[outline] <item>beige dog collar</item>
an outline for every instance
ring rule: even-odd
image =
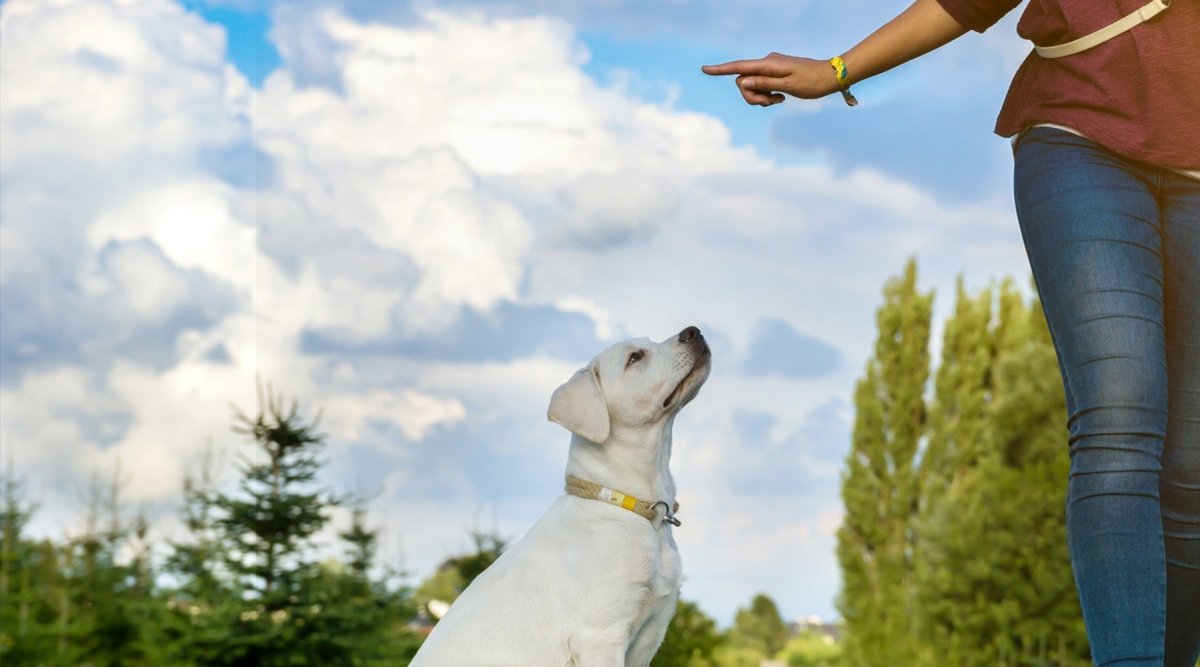
[[[678,501],[671,505],[665,501],[649,502],[609,488],[597,483],[587,481],[571,475],[567,475],[566,480],[565,491],[572,495],[586,499],[600,500],[635,513],[652,522],[658,518],[657,507],[661,504],[665,509],[664,521],[678,527],[682,523],[674,516],[679,508]]]

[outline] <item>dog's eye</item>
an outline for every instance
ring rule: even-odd
[[[638,361],[643,358],[644,352],[639,350],[632,353],[630,355],[627,362],[627,367],[631,366]]]

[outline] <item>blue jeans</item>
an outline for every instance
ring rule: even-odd
[[[1088,140],[1053,128],[1034,128],[1024,133],[1014,150],[1016,208],[1027,252],[1057,352],[1066,393],[1071,464],[1067,501],[1068,545],[1094,662],[1098,666],[1121,665],[1193,667],[1200,652],[1200,180],[1118,156]]]

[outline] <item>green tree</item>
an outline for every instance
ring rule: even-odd
[[[667,629],[663,642],[651,663],[651,667],[716,667],[714,660],[714,651],[725,641],[717,630],[715,621],[709,617],[694,603],[679,598],[676,604],[676,612]]]
[[[964,376],[967,382],[938,384],[932,441],[959,441],[961,447],[945,449],[943,493],[927,493],[920,522],[919,573],[916,590],[925,664],[1087,665],[1087,649],[1066,550],[1063,508],[1068,462],[1064,445],[1065,408],[1052,345],[1037,303],[1026,304],[1010,283],[999,288],[996,309],[976,307],[992,302],[990,291],[972,299],[959,290],[959,308],[950,324],[939,377]],[[951,326],[974,331],[972,344],[964,346],[956,342]],[[987,360],[986,373],[962,372],[964,367],[978,368],[980,360]]]
[[[776,659],[790,667],[839,667],[843,664],[841,656],[842,652],[840,645],[830,637],[822,633],[811,631],[805,631],[799,633],[790,639],[778,655]]]
[[[36,508],[25,498],[24,481],[16,476],[11,464],[0,478],[0,588],[0,662],[9,665],[49,664],[56,656],[56,613],[52,600],[64,597],[64,585],[59,574],[57,553],[52,543],[29,541],[23,533]]]
[[[424,605],[433,600],[451,603],[485,570],[499,558],[508,544],[498,534],[476,530],[471,533],[473,550],[465,554],[448,558],[440,564],[434,573],[419,586],[416,592],[416,598],[420,604]]]
[[[470,584],[499,558],[507,544],[505,540],[496,534],[476,531],[471,534],[475,550],[454,560],[454,566],[462,576],[464,588]]]
[[[776,655],[787,642],[790,633],[780,614],[774,601],[765,594],[759,593],[753,597],[749,607],[737,609],[733,626],[728,633],[730,645],[753,649],[768,657]]]
[[[935,377],[935,393],[928,424],[928,444],[922,455],[920,467],[922,510],[935,505],[947,488],[977,464],[981,456],[992,449],[990,444],[993,434],[989,428],[988,407],[990,399],[995,346],[991,329],[993,299],[991,290],[984,291],[974,298],[966,294],[961,277],[958,281],[955,311],[944,327],[941,364]]]
[[[922,489],[916,530],[920,537],[915,544],[915,616],[920,635],[921,662],[926,664],[963,663],[964,639],[943,624],[942,616],[953,607],[935,593],[963,580],[960,572],[948,567],[944,560],[946,522],[960,512],[968,477],[973,478],[980,462],[994,450],[989,408],[993,389],[993,367],[996,353],[992,319],[992,290],[985,290],[975,297],[966,294],[961,277],[957,284],[955,311],[944,327],[941,364],[935,377],[933,402],[930,411],[928,443],[921,460]]]
[[[419,604],[423,606],[434,600],[452,604],[465,588],[464,578],[452,560],[446,560],[434,572],[418,586],[415,596]]]
[[[344,501],[321,489],[318,480],[325,440],[316,430],[316,421],[302,417],[294,400],[286,410],[282,398],[268,387],[265,394],[260,390],[258,412],[252,417],[237,411],[235,432],[249,437],[255,447],[252,456],[243,459],[236,492],[218,491],[206,462],[198,476],[185,479],[183,516],[191,538],[175,544],[167,567],[179,580],[166,605],[172,610],[171,637],[176,665],[281,667],[307,665],[393,665],[412,657],[420,640],[407,624],[416,615],[410,590],[397,582],[403,575],[376,565],[378,531],[366,527],[366,509],[360,502],[352,508],[350,526],[338,534],[345,548],[346,562],[333,558],[319,560],[315,537],[330,524],[333,509]]]
[[[159,636],[161,619],[149,558],[148,525],[144,518],[127,519],[121,500],[122,481],[118,467],[107,482],[94,476],[86,496],[85,528],[83,532],[57,549],[60,583],[51,594],[58,606],[55,659],[65,664],[88,664],[96,666],[153,665],[163,663]]]
[[[847,664],[854,666],[912,664],[916,653],[916,634],[912,622],[912,602],[914,530],[920,491],[916,465],[919,445],[925,431],[926,411],[923,392],[929,375],[928,345],[933,294],[917,291],[915,261],[909,260],[903,276],[885,285],[885,302],[877,313],[878,337],[873,358],[868,362],[865,377],[859,382],[855,397],[857,411],[842,489],[845,513],[838,535],[837,553],[843,576],[843,590],[837,605],[846,623],[844,649]]]
[[[374,573],[379,532],[366,526],[366,509],[361,503],[353,507],[350,527],[338,534],[345,546],[346,565],[327,561],[322,582],[325,609],[323,621],[331,629],[335,628],[343,636],[352,654],[352,665],[373,666],[396,665],[398,660],[410,660],[420,645],[420,637],[408,627],[408,621],[416,616],[416,608],[409,589],[392,581],[402,579],[403,574],[387,568],[381,576]]]
[[[1065,447],[1063,398],[1054,351],[1037,302],[1027,303],[1010,282],[970,296],[959,282],[954,313],[945,324],[941,363],[936,373],[927,420],[921,419],[924,387],[929,374],[915,348],[927,342],[930,314],[916,289],[912,263],[901,280],[890,282],[879,318],[879,344],[856,394],[857,409],[854,440],[842,486],[847,515],[838,540],[845,583],[839,603],[847,622],[844,660],[848,665],[916,664],[1084,665],[1087,649],[1066,552],[1063,507],[1068,464]],[[877,612],[892,616],[893,623],[878,624]],[[917,473],[912,476],[913,448],[925,440],[916,453]]]
[[[314,536],[326,526],[338,499],[316,487],[324,444],[315,424],[300,417],[295,400],[285,411],[282,398],[268,387],[265,396],[260,388],[258,412],[253,418],[237,411],[235,432],[248,436],[255,447],[252,457],[243,459],[237,494],[217,493],[193,499],[194,511],[212,511],[211,518],[202,518],[196,526],[212,526],[220,543],[221,570],[235,598],[212,601],[196,600],[182,612],[192,621],[196,631],[187,640],[198,664],[267,667],[314,664],[352,664],[348,636],[339,633],[324,605],[323,572],[316,559]],[[184,586],[198,592],[209,590],[210,555],[177,551],[182,566],[195,568]],[[205,548],[202,538],[192,545]]]
[[[223,564],[227,558],[215,503],[217,492],[214,451],[210,443],[194,470],[185,475],[183,482],[183,501],[180,514],[189,538],[168,543],[171,550],[163,568],[176,582],[164,605],[166,611],[164,624],[170,658],[173,664],[186,665],[218,664],[229,634],[230,619],[237,617],[244,610],[240,592],[229,578]]]
[[[762,662],[770,658],[758,649],[744,646],[736,646],[727,642],[720,645],[714,652],[714,660],[716,667],[760,667]]]

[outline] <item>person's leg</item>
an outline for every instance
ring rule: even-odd
[[[1022,138],[1015,151],[1015,191],[1018,217],[1034,276],[1059,357],[1070,408],[1068,419],[1071,465],[1067,504],[1068,545],[1094,662],[1098,666],[1163,665],[1166,606],[1166,570],[1159,498],[1159,475],[1167,425],[1167,373],[1163,323],[1162,244],[1158,205],[1145,172],[1082,138],[1047,128],[1033,128]]]
[[[1165,315],[1169,394],[1169,411],[1160,487],[1167,566],[1167,609],[1165,667],[1194,667],[1200,654],[1200,180],[1168,174],[1160,193],[1164,241]]]

